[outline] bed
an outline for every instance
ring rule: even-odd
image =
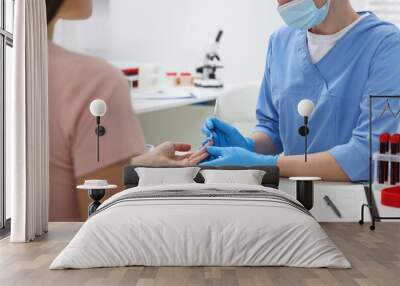
[[[105,267],[144,266],[279,266],[317,268],[351,268],[350,263],[327,235],[310,213],[293,197],[277,189],[279,184],[279,169],[272,167],[256,167],[247,169],[260,169],[265,171],[261,185],[229,184],[205,184],[201,173],[196,176],[195,183],[146,186],[138,186],[139,177],[136,171],[138,166],[130,166],[125,169],[124,176],[125,190],[113,196],[103,203],[81,228],[73,239],[51,264],[50,269],[79,269]],[[232,170],[240,169],[233,167],[223,167]]]

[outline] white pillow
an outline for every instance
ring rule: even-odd
[[[202,170],[201,173],[205,180],[205,184],[220,183],[240,184],[255,185],[261,185],[264,176],[267,172],[260,170],[217,170],[211,169],[213,170]]]
[[[178,168],[150,168],[140,167],[135,169],[135,170],[139,177],[139,186],[163,185],[180,184],[195,183],[194,179],[197,175],[200,169],[201,168],[196,167]]]

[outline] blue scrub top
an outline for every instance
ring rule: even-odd
[[[276,32],[271,36],[269,44],[266,69],[257,106],[257,125],[255,131],[266,133],[274,142],[276,154],[295,155],[304,154],[304,139],[297,133],[304,120],[297,112],[297,105],[303,99],[311,99],[317,107],[310,119],[309,152],[314,153],[328,151],[336,160],[352,181],[363,181],[369,179],[369,95],[400,95],[400,30],[392,24],[380,20],[374,14],[370,13],[342,38],[319,63],[313,64],[308,48],[306,32],[285,27]],[[373,104],[373,147],[374,151],[378,149],[378,136],[384,132],[394,133],[398,131],[400,117],[396,119],[391,116],[389,112],[380,117],[385,105],[385,100],[375,100]],[[390,99],[390,103],[395,113],[400,109],[400,100]]]

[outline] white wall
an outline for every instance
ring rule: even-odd
[[[95,12],[92,18],[85,22],[63,24],[58,29],[56,39],[68,47],[80,51],[84,51],[118,61],[151,62],[159,63],[167,69],[192,70],[201,63],[202,55],[210,40],[215,37],[218,29],[223,29],[225,33],[221,47],[221,53],[225,67],[225,79],[229,82],[260,80],[263,72],[268,36],[283,23],[276,11],[276,2],[269,0],[170,0],[166,1],[156,0],[137,1],[127,0],[110,1],[106,0],[95,0]]]
[[[367,9],[368,8],[368,4],[367,6],[369,0],[351,0],[351,2],[354,8],[358,11],[363,11]]]
[[[201,63],[202,55],[209,42],[216,34],[218,29],[223,29],[225,33],[222,43],[221,52],[225,67],[224,74],[226,82],[259,81],[262,77],[265,61],[267,42],[270,34],[280,26],[282,22],[276,10],[277,0],[149,0],[143,1],[121,0],[94,0],[95,8],[93,17],[89,20],[83,22],[63,23],[57,28],[56,40],[71,49],[96,55],[115,61],[144,62],[160,63],[166,70],[192,70]],[[351,0],[359,11],[365,8],[366,0]]]
[[[240,81],[257,80],[261,78],[265,62],[265,57],[268,37],[277,27],[281,25],[281,21],[276,12],[276,1],[254,0],[185,0],[171,0],[167,1],[151,0],[137,2],[126,0],[124,5],[112,5],[112,15],[122,15],[127,10],[135,11],[136,16],[129,19],[118,17],[112,18],[112,29],[115,33],[115,41],[112,45],[113,56],[123,59],[135,58],[145,61],[155,61],[167,67],[174,69],[191,69],[201,63],[203,54],[210,40],[214,38],[218,29],[223,29],[225,33],[221,47],[221,54],[225,67],[225,77],[227,81]],[[128,36],[126,27],[132,27]],[[143,27],[147,28],[137,30],[133,27]]]

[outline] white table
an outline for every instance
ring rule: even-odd
[[[361,208],[362,204],[367,203],[367,198],[365,194],[365,190],[363,184],[357,184],[319,181],[314,183],[314,206],[311,212],[316,219],[321,222],[358,222],[361,217]],[[281,179],[279,189],[284,191],[295,197],[296,195],[296,183],[287,179]],[[327,195],[337,207],[341,213],[342,218],[338,218],[331,208],[327,205],[323,198]],[[367,210],[366,214],[365,221],[370,222],[371,218],[370,214]]]
[[[172,96],[175,89],[177,93],[181,93],[183,89],[184,90],[194,94],[196,98],[169,99],[141,99],[135,98],[135,94],[143,91],[132,90],[131,95],[133,107],[136,114],[142,114],[146,113],[159,111],[181,107],[196,104],[203,103],[215,100],[221,95],[225,93],[230,88],[216,89],[208,89],[192,87],[179,87],[175,88],[168,88],[168,94]],[[163,86],[157,89],[159,90],[163,90]]]

